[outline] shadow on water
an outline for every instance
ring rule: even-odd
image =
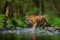
[[[53,34],[56,32],[53,33],[46,30],[40,29],[42,28],[36,28],[38,29],[34,30],[31,28],[16,28],[18,29],[10,30],[6,30],[0,31],[0,40],[60,40],[60,34]]]

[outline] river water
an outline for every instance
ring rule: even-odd
[[[52,31],[52,32],[38,28],[34,30],[31,28],[16,28],[18,29],[10,30],[6,30],[0,31],[0,40],[60,40],[60,31],[59,33],[56,29],[56,31]]]

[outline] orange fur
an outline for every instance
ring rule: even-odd
[[[47,21],[46,22],[46,17],[44,16],[38,16],[32,15],[28,17],[28,22],[31,23],[33,22],[33,29],[35,29],[37,25],[37,22],[41,22],[39,23],[42,24],[42,28],[45,28],[45,24]]]

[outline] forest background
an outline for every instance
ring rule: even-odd
[[[28,27],[26,23],[26,20],[27,16],[32,15],[45,15],[48,21],[48,23],[50,23],[52,27],[57,27],[58,26],[59,28],[60,24],[60,0],[0,0],[0,28],[5,26],[9,27],[14,26],[24,27]],[[5,17],[6,11],[8,11],[8,17]],[[5,21],[6,21],[6,22],[5,23]]]

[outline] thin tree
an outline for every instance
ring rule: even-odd
[[[5,17],[4,19],[4,23],[3,28],[7,27],[7,22],[6,24],[7,20],[7,15],[6,14],[8,11],[8,1],[6,1],[3,9],[3,13]]]
[[[41,14],[42,16],[45,12],[44,9],[44,4],[43,0],[41,0]]]
[[[20,13],[21,20],[24,20],[25,15],[24,10],[24,9],[23,5],[20,5],[19,13]]]
[[[37,9],[39,9],[39,0],[33,0],[33,1],[35,4],[37,8]],[[39,11],[40,10],[37,10],[35,14],[35,15],[39,15]]]

